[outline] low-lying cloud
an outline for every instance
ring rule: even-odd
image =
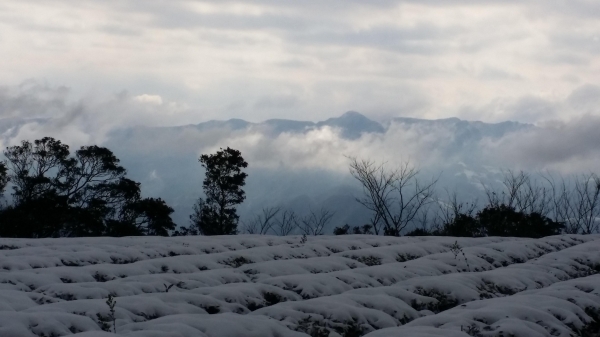
[[[565,122],[557,122],[538,128],[515,133],[495,141],[490,142],[483,147],[500,158],[500,162],[512,166],[531,170],[535,169],[544,170],[548,169],[561,171],[565,173],[600,172],[600,132],[600,116],[590,115],[584,115]]]
[[[110,143],[115,131],[131,129],[126,149],[151,155],[152,151],[198,155],[228,146],[240,149],[255,167],[297,169],[318,169],[338,172],[346,171],[347,155],[395,163],[407,159],[422,167],[444,167],[451,161],[463,161],[471,157],[498,166],[517,166],[535,169],[569,167],[577,169],[565,163],[586,162],[582,170],[594,169],[595,162],[590,159],[598,154],[600,118],[600,87],[593,85],[583,85],[562,100],[549,100],[539,97],[526,96],[513,101],[493,102],[471,110],[460,110],[464,116],[487,116],[489,120],[497,120],[503,115],[530,122],[540,121],[536,127],[511,128],[501,125],[487,131],[478,128],[477,123],[467,126],[456,121],[429,123],[406,123],[401,120],[384,122],[385,133],[363,133],[358,139],[346,139],[343,130],[327,126],[311,127],[304,132],[296,130],[280,130],[274,133],[266,124],[250,124],[246,127],[233,129],[225,125],[200,128],[192,127],[194,116],[191,108],[179,103],[166,101],[158,94],[131,95],[125,91],[102,99],[85,97],[74,99],[67,87],[55,87],[35,81],[27,81],[17,87],[0,87],[0,133],[3,146],[13,145],[25,139],[53,136],[73,145]],[[286,104],[295,100],[294,96],[283,96],[274,101],[265,99],[264,103]],[[157,129],[154,137],[145,137],[153,132],[152,127],[191,124],[187,127]]]

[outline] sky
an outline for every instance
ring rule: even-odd
[[[593,0],[552,1],[530,0],[521,1],[501,0],[347,1],[232,0],[204,1],[4,0],[0,4],[0,117],[61,117],[67,125],[77,116],[87,120],[87,129],[104,130],[119,125],[181,125],[215,119],[241,118],[252,121],[279,118],[319,121],[353,109],[380,121],[397,115],[431,119],[452,117],[489,122],[509,120],[546,125],[600,115],[600,2]],[[91,132],[77,125],[82,138]]]

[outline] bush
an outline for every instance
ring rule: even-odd
[[[350,227],[347,223],[345,226],[339,227],[334,228],[334,235],[338,235],[359,234],[366,234],[373,235],[373,226],[369,224],[366,224],[362,226],[358,226]]]
[[[431,232],[426,229],[421,228],[417,228],[404,235],[407,236],[431,236],[432,234],[432,232]]]
[[[458,214],[451,222],[444,224],[442,229],[434,234],[439,235],[463,237],[499,236],[508,237],[526,237],[537,238],[560,234],[564,228],[563,224],[554,221],[549,218],[536,213],[525,214],[503,204],[496,206],[489,206],[478,212],[474,217],[467,214]]]

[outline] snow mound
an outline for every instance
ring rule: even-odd
[[[406,336],[425,337],[450,336],[586,336],[600,333],[600,235],[565,235],[536,239],[511,238],[387,237],[360,235],[309,237],[306,243],[297,236],[284,237],[241,235],[224,237],[138,237],[118,238],[0,239],[0,336],[32,337],[51,336],[105,337],[112,336],[139,336],[181,337],[296,336]],[[107,301],[109,295],[115,299],[114,318]]]

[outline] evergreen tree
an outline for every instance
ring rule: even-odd
[[[194,213],[190,216],[191,226],[177,233],[181,235],[192,234],[215,235],[226,235],[237,234],[237,226],[239,219],[237,213],[236,206],[245,200],[245,193],[241,187],[245,185],[246,173],[242,172],[248,165],[241,155],[240,151],[227,147],[225,150],[221,149],[214,154],[203,154],[199,159],[202,166],[206,171],[206,175],[202,185],[206,198],[198,200],[194,208]]]

